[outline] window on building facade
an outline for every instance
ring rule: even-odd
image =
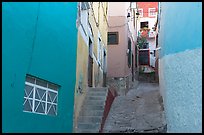
[[[144,27],[148,28],[148,21],[144,22],[140,22],[140,28],[146,28]]]
[[[88,2],[81,2],[81,10],[85,10],[90,9],[90,6]]]
[[[89,22],[88,19],[88,12],[89,10],[87,9],[90,9],[90,6],[88,2],[79,2],[78,5],[78,14],[77,23],[77,27],[81,26],[82,27],[78,30],[80,31],[82,35],[85,35],[82,37],[86,37],[87,36],[88,22]]]
[[[129,49],[128,54],[128,66],[130,69],[131,65],[131,54],[132,56],[131,47],[131,40],[132,39],[128,38],[128,51]]]
[[[108,45],[115,45],[119,43],[119,41],[118,36],[119,38],[118,32],[108,32]]]
[[[141,8],[138,9],[139,15],[141,17],[143,17],[143,9]]]
[[[57,85],[41,79],[28,75],[27,74],[26,79],[24,93],[24,100],[23,104],[24,108],[23,112],[28,112],[40,114],[47,115],[56,116],[57,114],[58,93],[59,86]]]
[[[102,62],[102,43],[100,38],[98,38],[98,60],[100,67],[102,65],[101,60]]]
[[[156,15],[156,8],[149,8],[149,12],[148,10],[149,14],[149,17],[155,17]]]

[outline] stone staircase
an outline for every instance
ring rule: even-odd
[[[108,92],[108,88],[106,87],[102,87],[100,88],[89,88],[83,104],[78,118],[77,125],[76,133],[99,133],[100,129],[101,129],[101,125],[103,117],[105,107],[105,103],[107,96]]]

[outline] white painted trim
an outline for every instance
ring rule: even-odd
[[[45,112],[47,115],[47,104],[46,102],[45,105]],[[46,91],[46,101],[47,103],[48,97],[48,91]]]
[[[156,8],[148,8],[148,16],[151,17],[155,17],[156,15]],[[155,10],[154,14],[155,12],[155,15],[151,15],[151,14],[150,10],[154,9]]]
[[[138,49],[141,50],[150,50],[148,49]]]
[[[98,49],[97,54],[98,58],[98,62],[101,66],[101,59],[100,61],[101,57],[101,52],[102,48],[101,50],[102,46],[102,41],[100,35],[98,37]]]
[[[140,13],[139,11],[142,11],[141,15],[139,15],[139,17],[143,17],[143,8],[138,8],[138,11]]]
[[[98,65],[98,62],[94,53],[93,54],[93,58],[97,65]]]
[[[48,83],[47,83],[47,87],[46,87],[40,86],[36,84],[36,77],[35,79],[35,83],[31,83],[26,81],[25,84],[25,85],[32,86],[33,88],[29,94],[28,93],[26,98],[24,95],[24,97],[27,101],[28,99],[32,100],[33,103],[31,107],[32,111],[27,111],[23,110],[23,112],[30,112],[34,113],[39,114],[47,115],[51,107],[51,106],[55,105],[56,107],[56,111],[54,108],[55,115],[57,115],[58,97],[58,91],[56,90],[52,90],[54,89],[46,88],[48,87]],[[37,91],[36,92],[36,88],[42,89],[46,91],[45,92],[42,97],[41,99],[36,99],[35,96],[36,98],[35,93],[37,92],[37,95],[38,93],[38,97],[39,95],[38,91]],[[44,112],[45,113],[36,112],[36,111],[38,108],[40,104],[41,103],[45,103]],[[51,102],[48,102],[48,92],[51,92],[56,94],[54,98],[53,98]],[[33,90],[33,98],[29,98],[30,94]],[[35,108],[35,101],[39,101],[38,105]],[[47,104],[51,104],[48,110],[47,108]],[[45,95],[46,97],[45,102],[43,99]],[[57,97],[57,103],[54,103],[54,102]],[[25,103],[24,101],[23,106]],[[27,102],[29,102],[28,100]]]
[[[78,30],[80,33],[86,45],[88,46],[88,36],[86,35],[85,34],[82,28],[81,23],[78,28]]]
[[[155,49],[156,51],[161,49],[161,47],[159,47]]]
[[[35,93],[36,87],[32,86],[34,87],[33,96],[33,101],[32,108],[32,112],[36,112],[34,111],[35,103]],[[36,80],[35,78],[35,82],[36,84]]]
[[[88,32],[87,33],[88,33],[89,37],[91,37],[91,40],[93,41],[93,35],[90,27],[92,27],[88,24]],[[88,22],[89,23],[89,22]]]
[[[79,20],[80,24],[79,22],[78,32],[79,30],[81,34],[87,46],[88,46],[89,37],[88,36],[88,30],[89,32],[88,27],[88,10],[81,10],[81,4],[82,4],[80,1],[80,10],[79,8],[80,15]]]
[[[58,93],[58,91],[50,89],[51,88],[48,88],[34,84],[29,82],[25,82],[25,84],[35,87],[46,90],[56,93]]]

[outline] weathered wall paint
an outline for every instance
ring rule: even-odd
[[[74,121],[76,121],[79,114],[79,113],[81,106],[86,94],[88,85],[88,47],[82,37],[79,31],[78,33],[78,37],[77,54],[77,65],[76,78],[75,93],[74,105],[75,104],[74,110],[75,108],[74,117]]]
[[[150,17],[151,18],[149,15],[149,8],[156,8],[156,12],[158,9],[158,2],[137,2],[137,7],[143,9],[143,17]]]
[[[76,63],[76,59],[77,31],[76,27],[77,3],[72,2],[68,3],[64,2],[60,3],[29,2],[29,3],[24,2],[20,3],[10,2],[8,3],[4,2],[2,8],[2,37],[3,41],[2,50],[2,74],[2,132],[72,132],[73,104],[75,83]],[[55,117],[23,112],[23,102],[25,81],[25,77],[27,73],[55,83],[61,86],[58,97],[58,115]],[[36,36],[34,45],[32,47],[34,36]]]
[[[125,27],[117,27],[115,28],[109,28],[109,32],[118,32],[118,42],[120,42],[116,45],[108,45],[108,72],[107,76],[110,77],[124,77],[127,75],[126,72],[125,68],[129,67],[128,66],[127,57],[127,47],[128,49],[127,42],[127,33]],[[109,16],[109,24],[112,26],[119,26],[125,23],[125,21],[126,17],[116,16]],[[129,71],[130,73],[130,70]]]
[[[108,19],[109,25],[108,32],[118,32],[119,36],[119,41],[117,45],[108,45],[108,72],[107,77],[111,78],[116,77],[126,77],[131,75],[131,74],[132,63],[131,66],[130,68],[128,65],[128,57],[127,53],[128,45],[128,38],[130,38],[131,42],[131,50],[129,51],[132,51],[131,56],[132,54],[134,55],[133,59],[135,56],[135,45],[136,35],[132,33],[136,32],[136,31],[133,26],[133,19],[132,21],[128,20],[127,15],[129,6],[130,6],[130,3],[129,2],[123,3],[125,2],[120,2],[114,3],[116,2],[110,2],[109,4]],[[133,64],[135,67],[135,63],[133,63]],[[132,58],[131,60],[131,64],[132,62]],[[116,6],[117,4],[117,8]]]
[[[105,17],[104,19],[104,14],[106,14],[105,10],[102,8],[106,9],[107,5],[107,2],[93,2],[93,11],[92,13],[92,8],[87,11],[89,14],[88,19],[89,25],[84,26],[85,31],[87,35],[84,35],[84,39],[82,36],[84,33],[79,24],[78,31],[78,36],[77,57],[77,65],[76,80],[75,93],[74,114],[74,123],[73,130],[75,131],[77,123],[77,119],[81,110],[81,105],[82,107],[88,88],[88,66],[89,46],[89,42],[88,44],[89,37],[91,38],[93,45],[93,74],[92,78],[93,82],[93,84],[92,82],[93,87],[102,87],[103,81],[103,69],[99,68],[98,59],[98,35],[100,34],[103,45],[102,47],[107,51],[107,23]],[[82,89],[80,94],[78,90],[79,82],[82,81]],[[98,23],[98,26],[95,24]],[[87,31],[91,31],[90,33]],[[93,36],[91,34],[92,32]]]
[[[161,47],[159,65],[160,73],[159,71],[160,81],[160,90],[163,96],[167,125],[167,132],[202,132],[202,70],[202,32],[201,34],[202,26],[202,2],[193,2],[171,3],[161,2],[161,14],[159,38],[159,44]]]

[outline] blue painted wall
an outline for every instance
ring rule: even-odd
[[[5,132],[72,132],[74,98],[76,66],[77,31],[76,27],[77,7],[77,2],[16,2],[3,2],[2,7],[2,83],[2,131]],[[23,112],[23,103],[25,79],[27,73],[57,84],[61,86],[58,97],[58,114],[56,117]]]
[[[160,33],[161,31],[160,38],[160,44],[162,48],[160,55],[161,57],[168,54],[176,53],[184,51],[187,49],[191,49],[200,48],[202,45],[202,3],[200,2],[161,2],[161,13],[160,24],[162,28],[160,28]]]
[[[189,133],[196,132],[202,132],[202,37],[202,2],[161,2],[161,11],[159,23],[160,27],[159,32],[159,44],[161,47],[159,63],[159,69],[160,89],[163,96],[165,112],[166,116],[167,128],[167,132],[185,132]]]

